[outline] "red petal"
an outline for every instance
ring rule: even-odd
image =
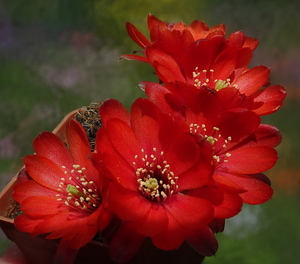
[[[231,143],[232,142],[238,142],[255,131],[259,125],[261,121],[259,117],[259,116],[251,111],[245,111],[243,112],[225,112],[219,125],[220,132],[223,138],[231,137],[232,139]]]
[[[258,45],[258,40],[254,38],[246,37],[243,47],[248,47],[253,51],[255,50]]]
[[[123,222],[114,235],[114,236],[110,244],[109,249],[110,256],[113,261],[120,264],[125,263],[130,259],[133,257],[140,247],[145,239],[145,236],[142,235],[136,232],[136,224],[134,223],[127,222]]]
[[[71,167],[73,165],[73,161],[69,151],[63,141],[58,138],[57,136],[50,132],[42,132],[33,142],[33,146],[36,154],[40,156],[46,157],[48,159],[61,166]]]
[[[178,248],[183,242],[186,236],[186,229],[178,223],[178,221],[169,213],[167,213],[168,219],[168,224],[166,228],[160,233],[152,237],[152,241],[154,245],[158,248],[165,250],[173,250]]]
[[[254,110],[257,114],[262,115],[267,115],[272,113],[276,111],[281,107],[283,99],[286,97],[286,91],[284,87],[280,85],[274,85],[258,91],[252,95],[254,99],[255,102],[263,102],[263,105],[259,108]]]
[[[130,127],[124,122],[122,120],[113,118],[114,119],[109,119],[106,126],[107,128],[107,134],[114,148],[124,160],[126,160],[129,166],[132,165],[135,160],[134,156],[141,153],[141,147],[134,133]]]
[[[282,139],[282,137],[279,130],[275,127],[270,125],[265,124],[261,124],[254,133],[253,136],[254,137],[250,136],[251,142],[250,140],[247,144],[243,145],[249,147],[260,146],[264,146],[275,147],[281,143]]]
[[[128,221],[136,221],[144,217],[148,214],[151,207],[151,203],[146,198],[141,195],[139,191],[133,192],[135,191],[129,191],[124,188],[119,186],[115,182],[110,185],[109,199],[109,204],[111,209],[117,216],[123,220]]]
[[[163,28],[167,26],[167,23],[162,21],[153,15],[149,14],[147,19],[148,27],[149,31],[151,32],[151,31],[154,27],[158,27]]]
[[[74,164],[78,164],[82,167],[89,168],[91,167],[91,163],[89,159],[87,158],[91,151],[90,148],[89,142],[87,138],[86,133],[84,129],[77,121],[73,120],[71,120],[69,124],[68,124],[66,128],[66,132],[67,142],[68,142],[70,151],[73,158]]]
[[[117,118],[121,120],[130,126],[130,116],[127,110],[118,100],[114,99],[109,99],[105,101],[104,101],[100,107],[100,112],[101,120],[104,126],[106,126],[107,119],[108,120],[113,118]]]
[[[146,94],[148,99],[156,104],[160,108],[163,113],[168,113],[172,112],[172,108],[170,106],[167,102],[165,96],[171,92],[165,87],[157,83],[151,82],[141,82],[139,85],[142,90],[145,91]]]
[[[154,203],[152,203],[149,213],[146,217],[138,221],[137,226],[137,231],[141,234],[145,236],[151,236],[155,235],[159,233],[164,229],[166,228],[168,222],[168,218],[165,209],[162,205]]]
[[[252,204],[259,204],[263,203],[267,201],[272,197],[273,191],[271,187],[266,183],[260,180],[256,177],[251,177],[251,175],[239,175],[228,173],[227,174],[223,173],[224,176],[227,177],[232,181],[243,188],[247,191],[240,194],[240,196],[243,200],[245,203]]]
[[[205,226],[204,226],[196,230],[191,230],[187,236],[187,237],[186,241],[190,244],[192,248],[202,255],[207,256],[211,256],[215,254],[218,249],[218,243],[213,233],[209,227]]]
[[[163,52],[162,50],[150,47],[148,47],[145,51],[145,53],[149,61],[156,70],[156,72],[159,78],[164,82],[179,81],[181,81],[185,82],[186,81],[184,77],[181,72],[180,68],[177,63],[172,56],[169,55]]]
[[[209,223],[213,217],[213,207],[211,203],[206,200],[196,197],[185,195],[179,194],[173,196],[166,201],[165,200],[164,206],[177,221],[181,225],[186,228],[195,229],[199,228],[201,225]]]
[[[79,249],[72,249],[71,246],[71,241],[67,240],[61,239],[58,246],[57,250],[56,250],[54,258],[53,263],[58,263],[73,264],[74,261],[76,257],[78,250]]]
[[[240,68],[247,67],[250,63],[253,56],[253,53],[251,49],[249,48],[242,48],[238,50],[237,51],[237,55],[236,68]]]
[[[104,168],[109,171],[112,176],[113,179],[127,189],[134,191],[136,191],[138,186],[137,180],[135,172],[136,172],[132,167],[128,166],[124,160],[118,155],[109,155],[108,153],[104,153],[102,157],[102,160]],[[111,175],[106,175],[104,176],[108,177]]]
[[[189,170],[179,176],[177,183],[178,185],[178,191],[193,189],[200,187],[204,185],[209,181],[211,174],[212,171],[211,158],[212,153],[210,147],[209,149],[205,149],[205,147],[201,147],[203,148],[200,148],[200,155],[196,165]]]
[[[65,176],[63,169],[58,165],[54,163],[50,160],[44,157],[36,155],[28,155],[23,158],[23,161],[26,167],[26,169],[30,176],[38,183],[45,187],[47,187],[54,190],[57,190],[61,181],[61,178],[64,178]]]
[[[237,193],[232,193],[222,189],[217,186],[206,186],[195,190],[191,192],[192,195],[206,200],[213,204],[214,208],[214,218],[223,219],[232,217],[240,212],[243,204],[242,200]]]
[[[149,62],[148,58],[138,55],[130,54],[124,54],[120,56],[120,59],[133,60],[142,62],[146,63],[150,63]]]
[[[155,105],[150,101],[146,99],[138,98],[133,104],[131,108],[131,121],[132,129],[137,139],[141,146],[144,150],[146,154],[153,152],[153,147],[157,148],[157,151],[161,151],[161,142],[160,135],[163,131],[163,124],[164,126],[163,120],[168,121],[159,110],[156,105]]]
[[[37,225],[44,221],[41,219],[32,219],[28,218],[28,216],[24,214],[22,214],[18,216],[14,219],[14,224],[18,230],[22,231],[23,232],[29,233],[31,234],[36,226]]]
[[[224,177],[223,174],[224,173],[214,173],[213,177],[214,179],[218,184],[218,186],[219,186],[226,191],[240,193],[245,192],[245,189],[241,188],[241,186],[240,186],[234,182],[229,179],[228,177]]]
[[[221,52],[217,57],[212,67],[214,70],[213,74],[213,78],[210,81],[214,83],[215,79],[221,80],[225,80],[231,75],[234,70],[236,66],[236,63],[237,53],[235,48],[229,47]]]
[[[56,193],[57,195],[57,191],[46,188],[40,185],[34,181],[32,180],[26,180],[28,181],[24,181],[17,183],[14,187],[13,197],[18,203],[22,203],[24,199],[25,199],[30,196],[55,196]]]
[[[165,159],[171,166],[171,170],[178,176],[182,173],[183,173],[189,169],[199,160],[200,150],[194,139],[194,138],[189,135],[185,134],[180,135],[182,136],[175,137],[169,150],[166,152]]]
[[[135,26],[128,22],[126,24],[126,29],[129,35],[135,43],[136,42],[140,47],[144,48],[149,45],[151,45],[151,44],[147,39]]]
[[[60,212],[61,210],[62,202],[58,201],[56,197],[38,196],[33,196],[26,198],[21,205],[21,209],[25,214],[30,215],[34,217],[38,217],[51,216],[56,214]]]
[[[145,57],[139,55],[129,54],[124,54],[120,56],[120,59],[131,60],[139,61],[142,62],[149,63],[149,60]]]
[[[221,165],[220,170],[227,172],[235,173],[250,174],[259,173],[268,170],[274,166],[278,158],[276,150],[270,147],[264,146],[259,147],[251,147],[241,148],[230,151],[231,156],[228,158],[228,162]]]
[[[243,46],[245,39],[245,34],[241,31],[236,31],[229,35],[228,40],[230,45],[235,46],[241,48]]]
[[[191,45],[188,51],[186,56],[185,63],[182,67],[187,77],[190,79],[191,83],[194,83],[193,77],[192,73],[195,72],[196,66],[199,72],[202,72],[202,70],[207,70],[211,69],[212,63],[216,58],[220,51],[222,44],[224,44],[224,40],[223,36],[216,36],[209,40],[203,39],[205,40],[200,40]],[[200,73],[200,77],[202,77]]]
[[[241,75],[236,78],[232,83],[231,85],[233,86],[237,85],[237,89],[242,93],[249,96],[255,92],[265,84],[270,74],[270,70],[264,66],[257,66],[253,68],[246,71]]]

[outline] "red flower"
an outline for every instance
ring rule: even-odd
[[[189,104],[189,101],[195,102],[194,95],[198,93],[197,89],[204,88],[214,93],[219,100],[224,110],[251,110],[260,116],[270,114],[275,112],[282,106],[282,102],[286,95],[286,91],[284,87],[280,85],[275,85],[264,88],[260,88],[268,79],[270,72],[265,66],[259,66],[251,69],[244,70],[243,72],[239,71],[239,75],[234,78],[234,81],[230,84],[229,78],[226,82],[217,79],[213,82],[208,78],[209,74],[205,71],[203,74],[207,82],[202,84],[202,79],[198,79],[197,83],[203,85],[197,85],[178,81],[167,83],[163,86],[157,83],[141,82],[140,86],[146,93],[148,97],[153,101],[159,100],[165,102],[167,96],[169,105],[174,100],[184,105]]]
[[[210,39],[216,36],[225,36],[225,28],[224,24],[219,25],[209,28],[204,22],[197,20],[193,21],[190,25],[187,25],[182,22],[170,24],[162,21],[152,15],[148,15],[148,27],[150,35],[150,41],[133,25],[129,23],[126,24],[126,28],[129,35],[143,50],[142,53],[145,53],[146,57],[127,54],[120,57],[126,59],[152,63],[147,54],[147,49],[152,47],[157,49],[166,55],[172,57],[179,65],[185,56],[185,52],[191,44],[199,40],[206,39]],[[235,47],[239,50],[239,54],[247,59],[246,65],[249,63],[252,55],[252,51],[257,47],[259,41],[245,36],[240,30],[230,35],[227,40],[227,44]]]
[[[181,22],[180,23],[170,24],[161,21],[150,15],[148,18],[148,24],[151,42],[131,24],[127,24],[127,30],[132,39],[144,49],[143,53],[146,57],[135,55],[123,55],[122,58],[143,61],[151,64],[160,80],[164,83],[174,82],[178,81],[193,84],[196,89],[202,87],[207,87],[219,93],[225,109],[229,109],[233,107],[240,107],[240,102],[249,99],[253,101],[251,110],[255,111],[258,115],[266,115],[274,112],[279,109],[286,94],[285,88],[280,85],[269,86],[269,80],[270,70],[266,67],[262,66],[258,66],[251,69],[246,68],[249,64],[252,57],[252,53],[258,44],[257,40],[248,38],[241,32],[235,32],[225,39],[225,27],[222,25],[209,29],[203,22],[195,21],[189,26]],[[261,89],[264,85],[269,87]]]
[[[108,198],[110,208],[123,222],[113,238],[110,248],[113,258],[121,262],[131,257],[139,247],[145,237],[151,237],[153,244],[160,249],[171,250],[178,248],[186,238],[199,252],[211,255],[216,251],[217,244],[212,232],[207,225],[213,218],[213,206],[208,200],[186,194],[190,190],[199,188],[207,184],[210,179],[212,166],[210,161],[211,153],[211,146],[204,146],[200,148],[192,136],[182,132],[179,125],[168,116],[162,113],[159,108],[146,99],[136,99],[132,106],[130,115],[126,110],[117,100],[109,100],[103,103],[100,108],[100,114],[103,125],[98,132],[96,142],[96,153],[91,157],[99,170],[104,172],[112,180]],[[191,235],[197,233],[198,240]],[[129,235],[130,239],[125,238]]]
[[[146,92],[149,97],[155,104],[159,105],[162,111],[172,116],[178,124],[181,124],[185,131],[189,132],[195,136],[200,145],[210,143],[213,149],[212,159],[215,165],[213,180],[208,184],[211,188],[205,191],[204,197],[216,202],[215,203],[215,218],[225,218],[230,217],[236,214],[239,207],[234,207],[231,216],[217,213],[222,209],[222,205],[214,199],[218,194],[220,188],[226,193],[222,195],[232,195],[236,194],[242,198],[243,202],[253,204],[263,203],[270,199],[273,192],[270,186],[269,180],[261,173],[273,167],[277,160],[277,152],[273,149],[281,142],[281,137],[279,131],[274,126],[260,124],[260,119],[257,114],[249,110],[245,107],[239,110],[231,111],[224,110],[223,104],[215,93],[204,87],[194,90],[192,85],[181,83],[172,84],[173,93],[168,92],[167,87],[154,83],[143,83]],[[204,189],[192,192],[199,197],[203,195],[198,192]],[[243,105],[248,106],[249,102],[245,101]],[[224,203],[224,199],[219,201]]]
[[[209,88],[218,93],[224,103],[224,108],[227,108],[239,106],[240,97],[250,97],[255,104],[253,110],[260,115],[264,115],[272,113],[279,109],[286,94],[285,88],[280,85],[269,86],[269,81],[270,70],[266,67],[262,66],[258,66],[251,69],[242,68],[238,68],[238,58],[236,50],[230,47],[220,50],[223,40],[219,37],[214,37],[213,39],[199,42],[192,46],[186,51],[185,60],[180,66],[170,57],[167,58],[160,50],[152,48],[148,50],[149,55],[158,76],[165,83],[178,81],[188,83],[194,85],[194,89],[205,87]],[[261,87],[268,86],[265,88]]]
[[[111,218],[111,214],[104,204],[105,193],[108,184],[106,178],[102,178],[91,162],[87,157],[90,153],[89,143],[81,125],[75,121],[71,121],[67,127],[66,134],[67,141],[69,148],[55,135],[49,132],[43,132],[34,140],[33,145],[36,154],[26,156],[23,160],[25,165],[27,177],[21,177],[21,180],[15,185],[13,196],[16,201],[20,203],[22,214],[15,219],[15,224],[18,229],[33,235],[46,234],[51,233],[46,237],[51,239],[60,238],[67,242],[70,248],[78,249],[86,244],[95,236],[97,232],[103,230],[108,224]]]

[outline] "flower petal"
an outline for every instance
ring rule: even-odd
[[[43,132],[33,140],[33,147],[37,155],[42,156],[61,166],[65,166],[70,168],[73,164],[73,161],[69,151],[66,146],[57,136],[50,132]]]
[[[108,120],[106,126],[107,130],[107,134],[115,150],[118,152],[120,156],[126,160],[128,164],[132,165],[135,160],[135,155],[139,154],[141,151],[141,147],[139,143],[136,138],[136,137],[131,128],[126,123],[119,119],[114,118]]]
[[[154,203],[152,203],[149,213],[146,217],[138,221],[137,226],[137,231],[141,234],[145,236],[151,236],[155,235],[159,233],[164,229],[166,228],[168,222],[168,218],[165,209],[162,205]]]
[[[127,110],[118,100],[114,99],[108,99],[101,104],[100,108],[99,112],[100,111],[101,120],[104,126],[106,126],[107,119],[108,120],[114,118],[120,119],[121,120],[130,126],[130,116]]]
[[[89,168],[88,171],[92,170],[91,166],[92,168],[91,162],[88,158],[88,156],[91,152],[89,142],[87,138],[86,133],[84,129],[77,121],[73,120],[71,120],[67,126],[66,129],[66,135],[67,141],[69,145],[70,152],[72,156],[74,164],[78,164],[82,167]]]
[[[176,220],[181,226],[192,229],[196,229],[200,226],[204,224],[208,224],[212,220],[213,216],[213,208],[211,203],[204,199],[187,195],[179,194],[173,196],[167,200],[164,204],[165,207],[169,212]]]
[[[203,226],[197,230],[193,230],[188,233],[186,240],[192,247],[195,250],[200,254],[206,256],[213,256],[216,252],[218,249],[218,243],[213,233],[209,227],[207,226]]]
[[[145,53],[149,61],[156,70],[156,72],[158,76],[164,83],[174,81],[181,81],[185,82],[186,81],[184,77],[181,72],[180,68],[177,63],[172,56],[169,55],[163,52],[162,50],[151,47],[147,47],[145,51]]]
[[[58,165],[47,158],[37,155],[28,155],[23,158],[23,159],[26,169],[30,176],[38,183],[45,187],[55,190],[58,188],[61,181],[61,178],[65,177],[65,175],[63,169]]]
[[[25,181],[19,182],[14,186],[13,197],[18,203],[22,203],[25,198],[32,196],[55,196],[56,193],[57,195],[57,191],[46,188],[40,185],[39,184],[32,180],[29,180]]]
[[[151,44],[147,39],[135,26],[128,22],[126,24],[126,29],[129,35],[135,43],[136,42],[140,47],[144,48],[149,45],[151,45]]]
[[[117,263],[125,263],[135,255],[135,254],[141,246],[144,240],[145,240],[145,236],[142,235],[137,232],[136,231],[136,227],[135,223],[127,222],[123,222],[114,235],[114,236],[110,244],[109,249],[110,256],[113,261]]]
[[[24,214],[22,214],[18,216],[14,219],[14,224],[18,230],[31,234],[33,233],[34,229],[39,223],[43,222],[43,220],[41,219],[34,219],[30,218],[26,215]]]
[[[257,66],[246,71],[241,75],[236,78],[232,83],[231,85],[234,86],[236,85],[240,92],[244,94],[249,96],[255,92],[265,84],[270,74],[270,70],[267,67],[263,66]]]
[[[30,215],[34,217],[38,217],[51,216],[55,215],[60,212],[60,211],[65,210],[64,205],[62,209],[62,202],[58,201],[56,197],[38,196],[31,196],[27,198],[26,198],[21,205],[21,210],[26,214]]]
[[[168,224],[167,226],[163,231],[158,234],[153,236],[152,239],[152,243],[158,248],[164,250],[173,250],[178,248],[183,242],[186,236],[186,231],[184,227],[180,225],[176,219],[169,213],[167,213],[168,219]]]
[[[221,165],[221,170],[227,172],[247,174],[252,174],[262,172],[272,168],[275,164],[278,158],[276,150],[270,147],[264,146],[258,146],[256,147],[249,147],[241,148],[230,151],[231,156],[228,158],[228,162]]]
[[[110,186],[110,190],[108,200],[109,198],[109,205],[114,213],[120,218],[126,221],[136,221],[147,216],[151,207],[151,203],[145,198],[137,191],[130,191],[124,188],[113,182]]]
[[[252,95],[254,99],[255,102],[263,102],[262,106],[257,109],[253,110],[259,115],[268,115],[275,112],[276,111],[281,107],[283,103],[282,102],[284,98],[285,98],[287,93],[284,87],[280,85],[276,85],[268,87],[267,87],[258,91]]]

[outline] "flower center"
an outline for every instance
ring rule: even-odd
[[[200,88],[204,86],[208,87],[217,91],[218,91],[226,87],[232,86],[231,85],[231,80],[228,78],[225,80],[214,78],[214,70],[212,69],[207,70],[205,69],[201,71],[200,72],[197,66],[194,71],[192,73],[194,84],[195,87]],[[233,87],[237,88],[237,85],[233,85]]]
[[[173,195],[173,193],[177,191],[178,185],[176,184],[178,177],[175,176],[168,163],[164,158],[164,151],[158,152],[156,148],[153,148],[151,154],[145,154],[144,148],[141,151],[142,155],[136,155],[133,164],[136,168],[136,172],[138,187],[142,195],[146,198],[151,201],[158,202],[162,202]]]
[[[213,147],[214,152],[213,159],[216,164],[223,162],[228,162],[228,158],[232,155],[228,152],[226,152],[226,149],[228,144],[232,139],[230,136],[226,138],[225,138],[221,135],[220,130],[218,127],[213,127],[211,132],[209,134],[207,131],[206,125],[204,124],[200,125],[196,124],[190,124],[190,133],[200,135],[203,140],[205,140],[210,143]]]
[[[79,165],[74,164],[72,170],[68,170],[64,165],[62,168],[66,177],[61,179],[61,181],[57,190],[61,193],[56,194],[58,201],[63,201],[65,205],[77,210],[79,209],[90,213],[94,211],[98,208],[101,203],[101,197],[100,192],[94,182],[89,180],[88,179],[84,172],[85,172],[86,168],[82,167]]]

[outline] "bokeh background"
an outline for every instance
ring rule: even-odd
[[[146,18],[149,13],[169,22],[183,21],[189,23],[196,19],[203,20],[210,26],[222,23],[226,24],[228,34],[237,30],[242,30],[249,36],[257,38],[261,41],[253,59],[252,66],[263,65],[271,67],[271,84],[283,84],[289,92],[283,107],[275,114],[263,118],[264,122],[277,126],[282,132],[283,142],[278,148],[280,158],[275,168],[267,172],[272,181],[275,192],[273,199],[265,204],[257,206],[245,206],[241,214],[229,220],[224,233],[216,235],[219,241],[219,250],[215,257],[206,258],[205,264],[226,263],[255,264],[262,263],[267,264],[298,263],[300,255],[300,109],[300,1],[296,0],[214,0],[160,0],[158,4],[151,0],[26,0],[20,1],[0,0],[0,177],[1,189],[5,186],[22,165],[21,157],[32,153],[31,141],[39,132],[46,130],[51,131],[62,118],[71,110],[110,98],[120,99],[128,108],[137,96],[143,96],[138,87],[138,81],[157,81],[150,66],[142,63],[119,60],[119,55],[129,53],[138,48],[127,35],[125,28],[125,21],[133,23],[142,31],[146,33]],[[0,233],[0,255],[10,242]]]

